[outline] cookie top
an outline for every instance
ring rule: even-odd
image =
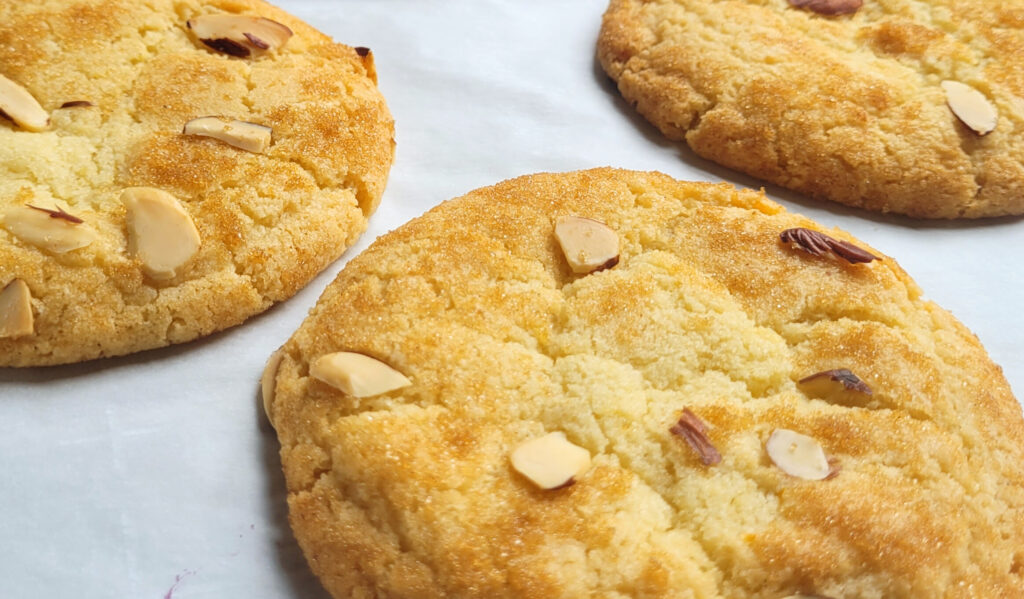
[[[236,324],[295,293],[357,238],[378,204],[393,156],[393,122],[377,86],[372,53],[343,45],[260,0],[160,0],[142,3],[126,0],[50,1],[0,4],[0,105],[11,119],[0,119],[0,285],[14,306],[29,307],[29,323],[23,322],[24,309],[0,313],[0,366],[54,364],[115,355],[186,341]]]
[[[875,211],[900,213],[922,218],[971,218],[1024,213],[1024,142],[1018,132],[1024,127],[1024,65],[1017,59],[1024,48],[1024,2],[873,0],[852,0],[612,0],[604,18],[598,46],[599,59],[626,99],[670,139],[684,140],[699,156],[809,195]],[[990,122],[981,127],[972,116],[980,111]],[[965,122],[983,131],[994,123],[993,131],[982,135]],[[852,14],[821,14],[852,9]]]
[[[1024,597],[1024,420],[1004,378],[969,330],[928,300],[892,259],[839,231],[828,231],[755,193],[721,184],[682,183],[660,174],[602,170],[521,177],[447,202],[382,238],[348,264],[265,372],[267,409],[281,441],[292,527],[314,570],[334,596],[473,597],[782,597],[796,594],[835,597]]]

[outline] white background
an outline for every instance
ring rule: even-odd
[[[664,172],[682,179],[724,181],[757,188],[759,182],[697,158],[684,145],[667,142],[622,100],[593,58],[604,0],[416,0],[280,1],[279,5],[342,42],[373,48],[381,86],[397,123],[397,155],[382,205],[361,242],[296,297],[241,326],[197,342],[131,356],[64,367],[0,371],[0,598],[323,598],[288,528],[277,443],[258,406],[257,381],[267,356],[290,336],[342,264],[377,237],[444,200],[520,174],[608,165]],[[1019,396],[1024,396],[1024,279],[1018,263],[1024,256],[1024,222],[1015,218],[963,223],[919,222],[818,203],[772,186],[769,196],[825,225],[842,227],[896,259],[920,284],[927,296],[953,313],[978,335]]]

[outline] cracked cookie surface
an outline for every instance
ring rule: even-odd
[[[30,288],[34,333],[0,339],[0,365],[22,366],[67,363],[184,342],[236,324],[291,296],[357,239],[380,200],[393,156],[393,122],[377,86],[372,53],[337,43],[279,9],[258,0],[50,1],[0,4],[0,74],[28,91],[51,116],[48,128],[31,132],[4,118],[0,124],[0,288],[20,279]],[[152,187],[173,196],[195,226],[201,245],[186,262],[154,279],[132,248],[130,215],[121,199],[125,188]],[[188,28],[187,21],[202,15],[225,13],[258,16],[283,24],[293,33],[280,48],[234,57],[207,46]],[[184,123],[202,116],[218,116],[272,128],[272,143],[261,152],[247,151],[221,140],[182,133]],[[19,229],[17,211],[27,205],[65,211],[83,223],[56,218],[39,226],[87,230],[89,242],[70,250]]]
[[[669,138],[684,141],[702,157],[805,194],[879,212],[894,212],[921,218],[971,218],[1024,213],[1024,67],[1017,58],[1024,49],[1024,1],[936,0],[865,1],[855,13],[830,17],[792,6],[785,0],[611,0],[598,41],[598,57],[625,99]],[[981,136],[960,121],[948,104],[943,82],[962,83],[981,93],[999,115],[993,132]]]
[[[267,411],[279,435],[292,526],[314,572],[335,597],[668,597],[776,599],[797,594],[838,598],[1024,597],[1024,420],[1005,380],[973,335],[945,311],[922,298],[920,289],[892,259],[839,231],[823,232],[882,258],[858,265],[779,240],[782,230],[820,227],[755,193],[722,185],[679,182],[658,173],[599,170],[521,177],[453,199],[381,238],[345,267],[270,367]],[[593,457],[588,469],[569,486],[541,489],[514,468],[509,455],[524,443],[557,432]],[[356,398],[309,374],[320,357],[341,351],[365,354],[408,377],[409,386]],[[573,273],[553,230],[566,214],[601,221],[617,234],[619,262],[590,274]],[[764,447],[776,430],[794,431],[820,445],[832,471],[821,481],[787,475]],[[809,375],[852,371],[832,393],[800,386]]]

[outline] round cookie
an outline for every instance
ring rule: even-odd
[[[345,46],[261,0],[46,1],[5,3],[0,8],[0,107],[10,119],[0,119],[0,290],[0,365],[19,366],[66,363],[184,342],[233,325],[291,296],[360,236],[381,197],[393,156],[393,122],[378,88],[370,50]]]
[[[661,174],[600,170],[521,177],[449,201],[380,239],[345,267],[296,334],[270,361],[264,376],[266,408],[279,436],[293,530],[313,569],[334,597],[348,597],[833,597],[1024,597],[1024,420],[1004,378],[969,330],[928,300],[893,260],[840,231],[827,231],[756,193],[724,185],[679,182]],[[587,243],[591,265],[575,269]]]
[[[814,197],[881,212],[894,212],[921,218],[972,218],[1024,214],[1024,68],[1017,58],[1024,49],[1024,1],[976,1],[846,0],[612,0],[605,14],[598,45],[599,60],[627,100],[670,139],[683,140],[702,157]],[[978,125],[976,117],[995,118],[993,131],[982,135],[989,124]]]

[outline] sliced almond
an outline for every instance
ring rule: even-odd
[[[513,468],[540,488],[547,490],[561,488],[573,484],[577,478],[587,471],[591,464],[591,457],[588,451],[568,441],[563,432],[553,432],[544,436],[522,443],[513,450],[510,457]]]
[[[360,46],[353,48],[361,59],[366,70],[367,76],[375,83],[377,83],[377,74],[375,66],[375,59],[371,50],[367,47]]]
[[[54,209],[25,205],[11,207],[3,216],[3,227],[18,238],[47,251],[60,254],[87,246],[95,240],[96,232],[92,227],[82,222],[80,218],[72,216],[59,205]]]
[[[195,17],[187,21],[187,26],[203,44],[217,51],[236,57],[247,57],[251,54],[277,50],[284,46],[293,34],[290,28],[278,22],[266,18],[247,15],[223,14],[209,14]]]
[[[30,131],[43,131],[49,126],[49,115],[29,92],[21,86],[0,74],[0,111],[21,127]]]
[[[601,221],[575,216],[560,216],[555,224],[555,236],[559,243],[567,261],[574,273],[585,274],[612,267],[619,262],[619,242],[617,234]]]
[[[271,426],[275,426],[271,414],[271,408],[274,397],[276,385],[276,376],[284,355],[282,349],[279,349],[271,355],[266,364],[261,377],[261,392],[264,411]]]
[[[880,258],[861,248],[849,242],[840,240],[815,230],[799,227],[783,230],[780,234],[780,242],[794,244],[803,250],[815,256],[826,256],[831,254],[852,264],[869,263]]]
[[[789,0],[789,5],[800,8],[805,8],[819,14],[832,16],[837,15],[842,15],[855,13],[862,5],[863,0]]]
[[[244,121],[215,116],[208,116],[190,120],[183,126],[183,134],[215,138],[232,146],[255,153],[261,153],[270,145],[272,137],[272,129],[266,126]]]
[[[174,196],[161,190],[147,187],[126,188],[120,197],[127,210],[129,252],[140,260],[144,272],[153,279],[166,280],[176,276],[177,270],[192,258],[198,251],[201,243],[199,233],[190,215]]]
[[[820,444],[813,438],[790,430],[781,428],[774,430],[766,443],[766,450],[771,460],[781,469],[788,474],[795,477],[808,480],[821,480],[827,478],[832,473],[832,468]]]
[[[0,338],[14,338],[34,334],[34,325],[30,291],[26,283],[20,279],[14,279],[0,291]]]
[[[321,356],[312,365],[310,372],[312,376],[352,396],[360,398],[373,396],[411,385],[411,381],[401,373],[382,362],[366,355],[353,352],[336,352]]]
[[[798,388],[810,397],[816,398],[844,405],[862,405],[870,399],[873,393],[870,387],[850,370],[843,368],[814,373],[797,381]]]
[[[997,126],[998,112],[996,108],[984,94],[974,88],[957,81],[945,80],[940,84],[945,93],[948,106],[956,117],[968,127],[980,135],[985,135],[990,132]]]

